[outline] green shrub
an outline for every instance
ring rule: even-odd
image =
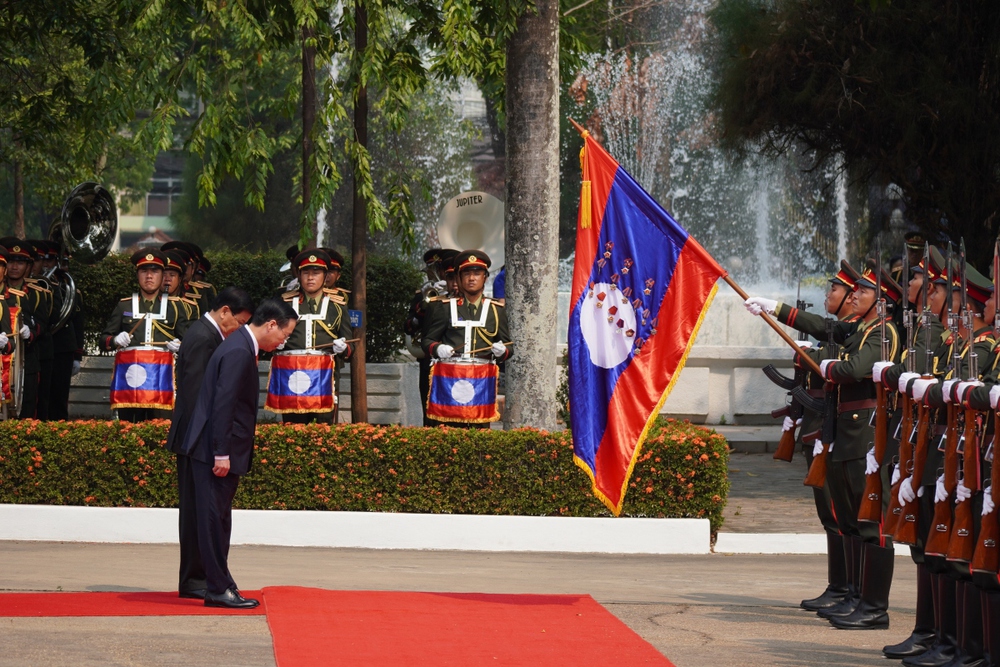
[[[412,295],[421,285],[421,273],[403,259],[369,256],[367,271],[367,362],[388,362],[403,345],[403,325]],[[95,350],[97,337],[103,329],[110,314],[121,298],[128,296],[136,289],[135,270],[128,255],[111,254],[94,265],[72,264],[70,269],[76,283],[83,296],[85,336],[89,349]],[[207,279],[218,289],[231,285],[245,289],[257,303],[275,294],[281,283],[280,267],[286,260],[283,254],[273,251],[259,253],[242,251],[221,251],[209,253],[213,266]],[[351,268],[348,260],[341,279],[341,287],[351,289]]]
[[[255,464],[240,486],[234,505],[241,508],[554,516],[609,516],[608,510],[591,494],[589,479],[574,465],[569,434],[522,429],[513,431],[409,428],[367,425],[272,425],[258,426]],[[1,421],[0,424],[0,503],[110,506],[175,507],[174,455],[164,448],[169,423]],[[649,517],[701,517],[710,519],[713,533],[720,527],[728,489],[726,440],[713,431],[684,422],[658,420],[636,465],[622,515]]]

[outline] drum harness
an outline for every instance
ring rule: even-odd
[[[167,312],[168,298],[165,294],[160,296],[160,310],[158,314],[151,311],[147,313],[140,313],[139,297],[138,293],[133,293],[132,298],[132,315],[133,319],[145,319],[144,334],[144,343],[148,345],[152,342],[152,331],[154,321],[162,321],[167,319]]]
[[[464,338],[463,351],[461,357],[466,359],[471,357],[469,351],[473,349],[472,339],[473,337],[473,329],[480,328],[485,328],[491,303],[491,299],[483,297],[481,314],[479,320],[474,321],[460,319],[457,310],[457,299],[452,299],[449,301],[451,320],[451,326],[458,328],[464,328]]]

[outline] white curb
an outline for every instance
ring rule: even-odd
[[[232,543],[255,545],[445,550],[674,554],[709,554],[710,526],[708,519],[593,518],[389,513],[258,510],[234,510]],[[0,504],[0,540],[133,543],[177,543],[177,509],[86,507]]]
[[[714,550],[715,553],[736,554],[825,554],[827,549],[826,533],[729,533],[719,532]],[[894,547],[896,556],[910,556],[909,546],[896,543]]]

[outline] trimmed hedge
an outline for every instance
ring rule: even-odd
[[[591,494],[589,478],[574,465],[569,434],[524,429],[511,431],[358,425],[272,425],[258,425],[255,464],[240,486],[234,506],[254,509],[325,510],[509,515],[609,516],[608,510]],[[134,424],[113,421],[49,422],[9,420],[0,424],[0,503],[107,506],[167,507],[176,506],[175,457],[164,447],[169,421]],[[633,473],[622,515],[648,517],[701,517],[710,519],[713,534],[720,528],[729,485],[727,473],[728,447],[724,438],[712,430],[663,418],[654,425]]]
[[[369,256],[367,268],[368,298],[366,360],[373,363],[390,361],[404,344],[403,327],[412,296],[422,283],[422,274],[403,259]],[[108,317],[121,298],[128,296],[136,289],[135,270],[126,254],[111,254],[94,265],[71,264],[70,270],[83,296],[85,308],[84,317],[85,336],[91,349],[95,348],[97,337],[104,327]],[[281,283],[280,267],[286,260],[283,254],[272,251],[261,253],[238,251],[222,251],[209,254],[213,267],[207,279],[219,289],[233,284],[247,290],[256,303],[275,294]],[[346,289],[351,289],[351,267],[348,259],[339,284]]]

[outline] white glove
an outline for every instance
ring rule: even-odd
[[[960,384],[962,380],[956,379],[945,380],[942,384],[942,389],[943,399],[945,403],[952,403],[952,390],[955,384]]]
[[[828,368],[834,363],[839,360],[833,359],[825,359],[820,362],[820,368],[822,376],[826,379],[829,379]]]
[[[959,482],[956,488],[956,504],[963,502],[967,500],[972,497],[972,492],[969,488],[964,486],[962,482]]]
[[[945,487],[944,480],[944,475],[942,474],[937,478],[935,492],[934,502],[938,503],[946,501],[948,497],[948,493]]]
[[[898,498],[900,504],[904,505],[909,503],[916,499],[917,496],[912,487],[912,477],[907,477],[901,484],[899,489]]]
[[[874,448],[872,448],[867,452],[866,459],[866,475],[878,474],[879,470],[879,465],[875,456]]]
[[[499,358],[505,355],[507,348],[503,343],[498,341],[492,344],[491,349],[492,353],[495,357]]]
[[[279,344],[276,348],[278,350],[283,350],[285,347],[287,341],[283,341],[283,342]]]
[[[927,379],[919,378],[914,381],[911,388],[913,401],[921,402],[928,388],[939,381],[935,378],[931,378]]]
[[[982,515],[985,516],[992,512],[995,508],[994,502],[992,496],[992,486],[987,486],[984,491],[983,505],[982,510]]]
[[[819,456],[824,450],[822,441],[819,438],[814,441],[813,457]]]
[[[750,314],[755,315],[760,315],[763,311],[772,316],[777,308],[778,301],[761,297],[749,297],[744,303],[745,307]]]
[[[0,348],[6,348],[7,344],[8,344],[9,340],[8,336],[4,333],[0,332]]]
[[[899,464],[896,464],[893,469],[890,485],[895,485],[899,481],[900,477],[900,471]]]
[[[71,376],[74,376],[80,373],[81,369],[81,361],[74,360],[72,364]]]
[[[791,430],[802,423],[802,418],[793,421],[789,416],[786,416],[783,421],[782,430],[783,432]]]
[[[804,349],[810,349],[814,346],[812,341],[804,340],[803,341],[795,340],[796,344],[799,348]]]
[[[975,387],[983,386],[982,382],[977,380],[973,381],[959,381],[957,388],[954,392],[948,392],[953,393],[958,397],[960,401],[964,401],[970,390]],[[947,397],[946,400],[950,400]]]
[[[433,287],[436,292],[440,294],[447,294],[447,281],[441,280],[434,283]]]
[[[920,378],[920,374],[909,372],[905,372],[900,375],[898,382],[898,388],[899,392],[906,394],[907,392],[907,385],[913,380]]]
[[[990,403],[992,409],[997,409],[998,399],[1000,396],[1000,383],[992,387],[989,393]]]
[[[24,340],[28,340],[31,336],[31,331],[27,325],[22,325],[19,331],[20,338]]]
[[[442,359],[446,359],[451,358],[454,354],[454,349],[452,346],[445,344],[441,344],[437,347],[436,352],[438,358]]]
[[[300,286],[299,282],[297,278],[293,278],[285,285],[285,291],[291,291],[298,290]]]
[[[332,350],[334,355],[338,355],[344,352],[348,348],[345,338],[341,337],[333,341],[332,346]]]
[[[884,371],[894,365],[891,361],[879,361],[874,363],[872,370],[872,378],[874,383],[881,383]]]
[[[128,347],[132,339],[131,335],[127,332],[119,332],[114,339],[116,346],[123,348]]]
[[[171,352],[175,353],[181,348],[181,343],[180,339],[176,338],[166,343],[166,348]]]

